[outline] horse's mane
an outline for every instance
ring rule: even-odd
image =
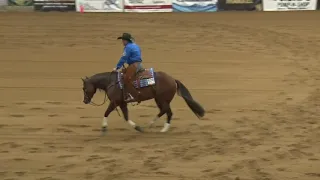
[[[111,82],[109,82],[114,80],[113,78],[112,80],[112,75],[116,75],[117,72],[101,72],[103,73],[98,73],[91,76],[92,77],[87,78],[88,82],[92,83],[95,87],[101,91],[102,90],[104,91]]]
[[[100,79],[100,78],[104,78],[110,75],[112,72],[103,72],[95,74],[90,77],[89,76],[89,80]]]

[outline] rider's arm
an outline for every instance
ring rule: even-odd
[[[127,62],[130,56],[131,49],[127,46],[126,46],[124,50],[123,54],[118,63],[116,67],[117,70],[121,68],[124,64],[125,63]]]

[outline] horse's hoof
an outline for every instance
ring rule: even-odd
[[[107,132],[107,127],[102,127],[101,131],[103,132]]]
[[[102,136],[104,136],[107,132],[107,127],[102,127],[101,132],[102,132]]]
[[[135,126],[135,130],[141,132],[143,132],[143,129],[139,126]]]

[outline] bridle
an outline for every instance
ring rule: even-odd
[[[109,89],[110,88],[118,84],[120,81],[116,81],[116,82],[110,85],[104,90],[105,92],[105,94],[103,102],[100,104],[98,104],[90,100],[90,103],[89,104],[93,106],[101,106],[103,105],[108,101],[107,96],[107,92]],[[115,108],[119,116],[121,117],[121,116],[117,107]],[[88,98],[87,94],[88,93],[84,92],[84,96],[87,98]],[[110,82],[111,77],[110,75],[108,81]],[[114,104],[115,105],[116,105],[115,101]]]
[[[96,104],[96,103],[92,101],[91,100],[89,104],[93,106],[100,106],[104,105],[107,101],[107,92],[105,92],[105,96],[103,102],[100,104]]]
[[[93,106],[102,106],[103,105],[108,101],[107,96],[107,89],[105,92],[105,96],[103,102],[101,104],[97,104],[92,101],[91,100],[89,104]],[[116,110],[118,115],[121,117],[121,116],[117,107],[115,108]],[[113,86],[117,84],[115,82],[114,84],[109,86],[108,89]],[[116,105],[116,103],[114,102],[115,107]],[[85,95],[86,97],[86,94]]]
[[[107,92],[109,89],[110,88],[118,84],[120,82],[118,81],[108,86],[106,90],[104,90],[105,94],[103,102],[101,104],[97,104],[92,101],[90,101],[90,105],[96,106],[100,106],[104,105],[107,101]],[[85,92],[85,96],[88,96],[86,94]]]

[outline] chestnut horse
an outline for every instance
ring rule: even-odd
[[[167,115],[167,120],[162,129],[161,132],[166,132],[169,130],[172,117],[173,114],[171,109],[170,104],[176,93],[183,98],[189,107],[194,113],[199,118],[204,116],[205,112],[204,108],[194,100],[189,91],[180,81],[175,79],[163,72],[153,72],[153,68],[149,69],[145,69],[138,77],[134,84],[138,91],[140,91],[140,100],[143,101],[154,99],[160,111],[154,119],[150,121],[149,127],[151,127],[159,118],[165,114]],[[104,114],[104,117],[102,123],[102,131],[103,133],[107,131],[108,122],[107,122],[109,114],[119,106],[123,114],[125,121],[129,123],[134,129],[140,132],[143,132],[142,128],[136,124],[136,123],[129,119],[128,112],[127,102],[124,101],[123,80],[123,74],[119,72],[105,72],[103,73],[99,73],[92,76],[90,78],[86,77],[82,79],[83,83],[84,100],[82,101],[86,104],[94,104],[91,100],[97,89],[101,90],[105,92],[105,102],[107,96],[110,101],[109,105]]]

